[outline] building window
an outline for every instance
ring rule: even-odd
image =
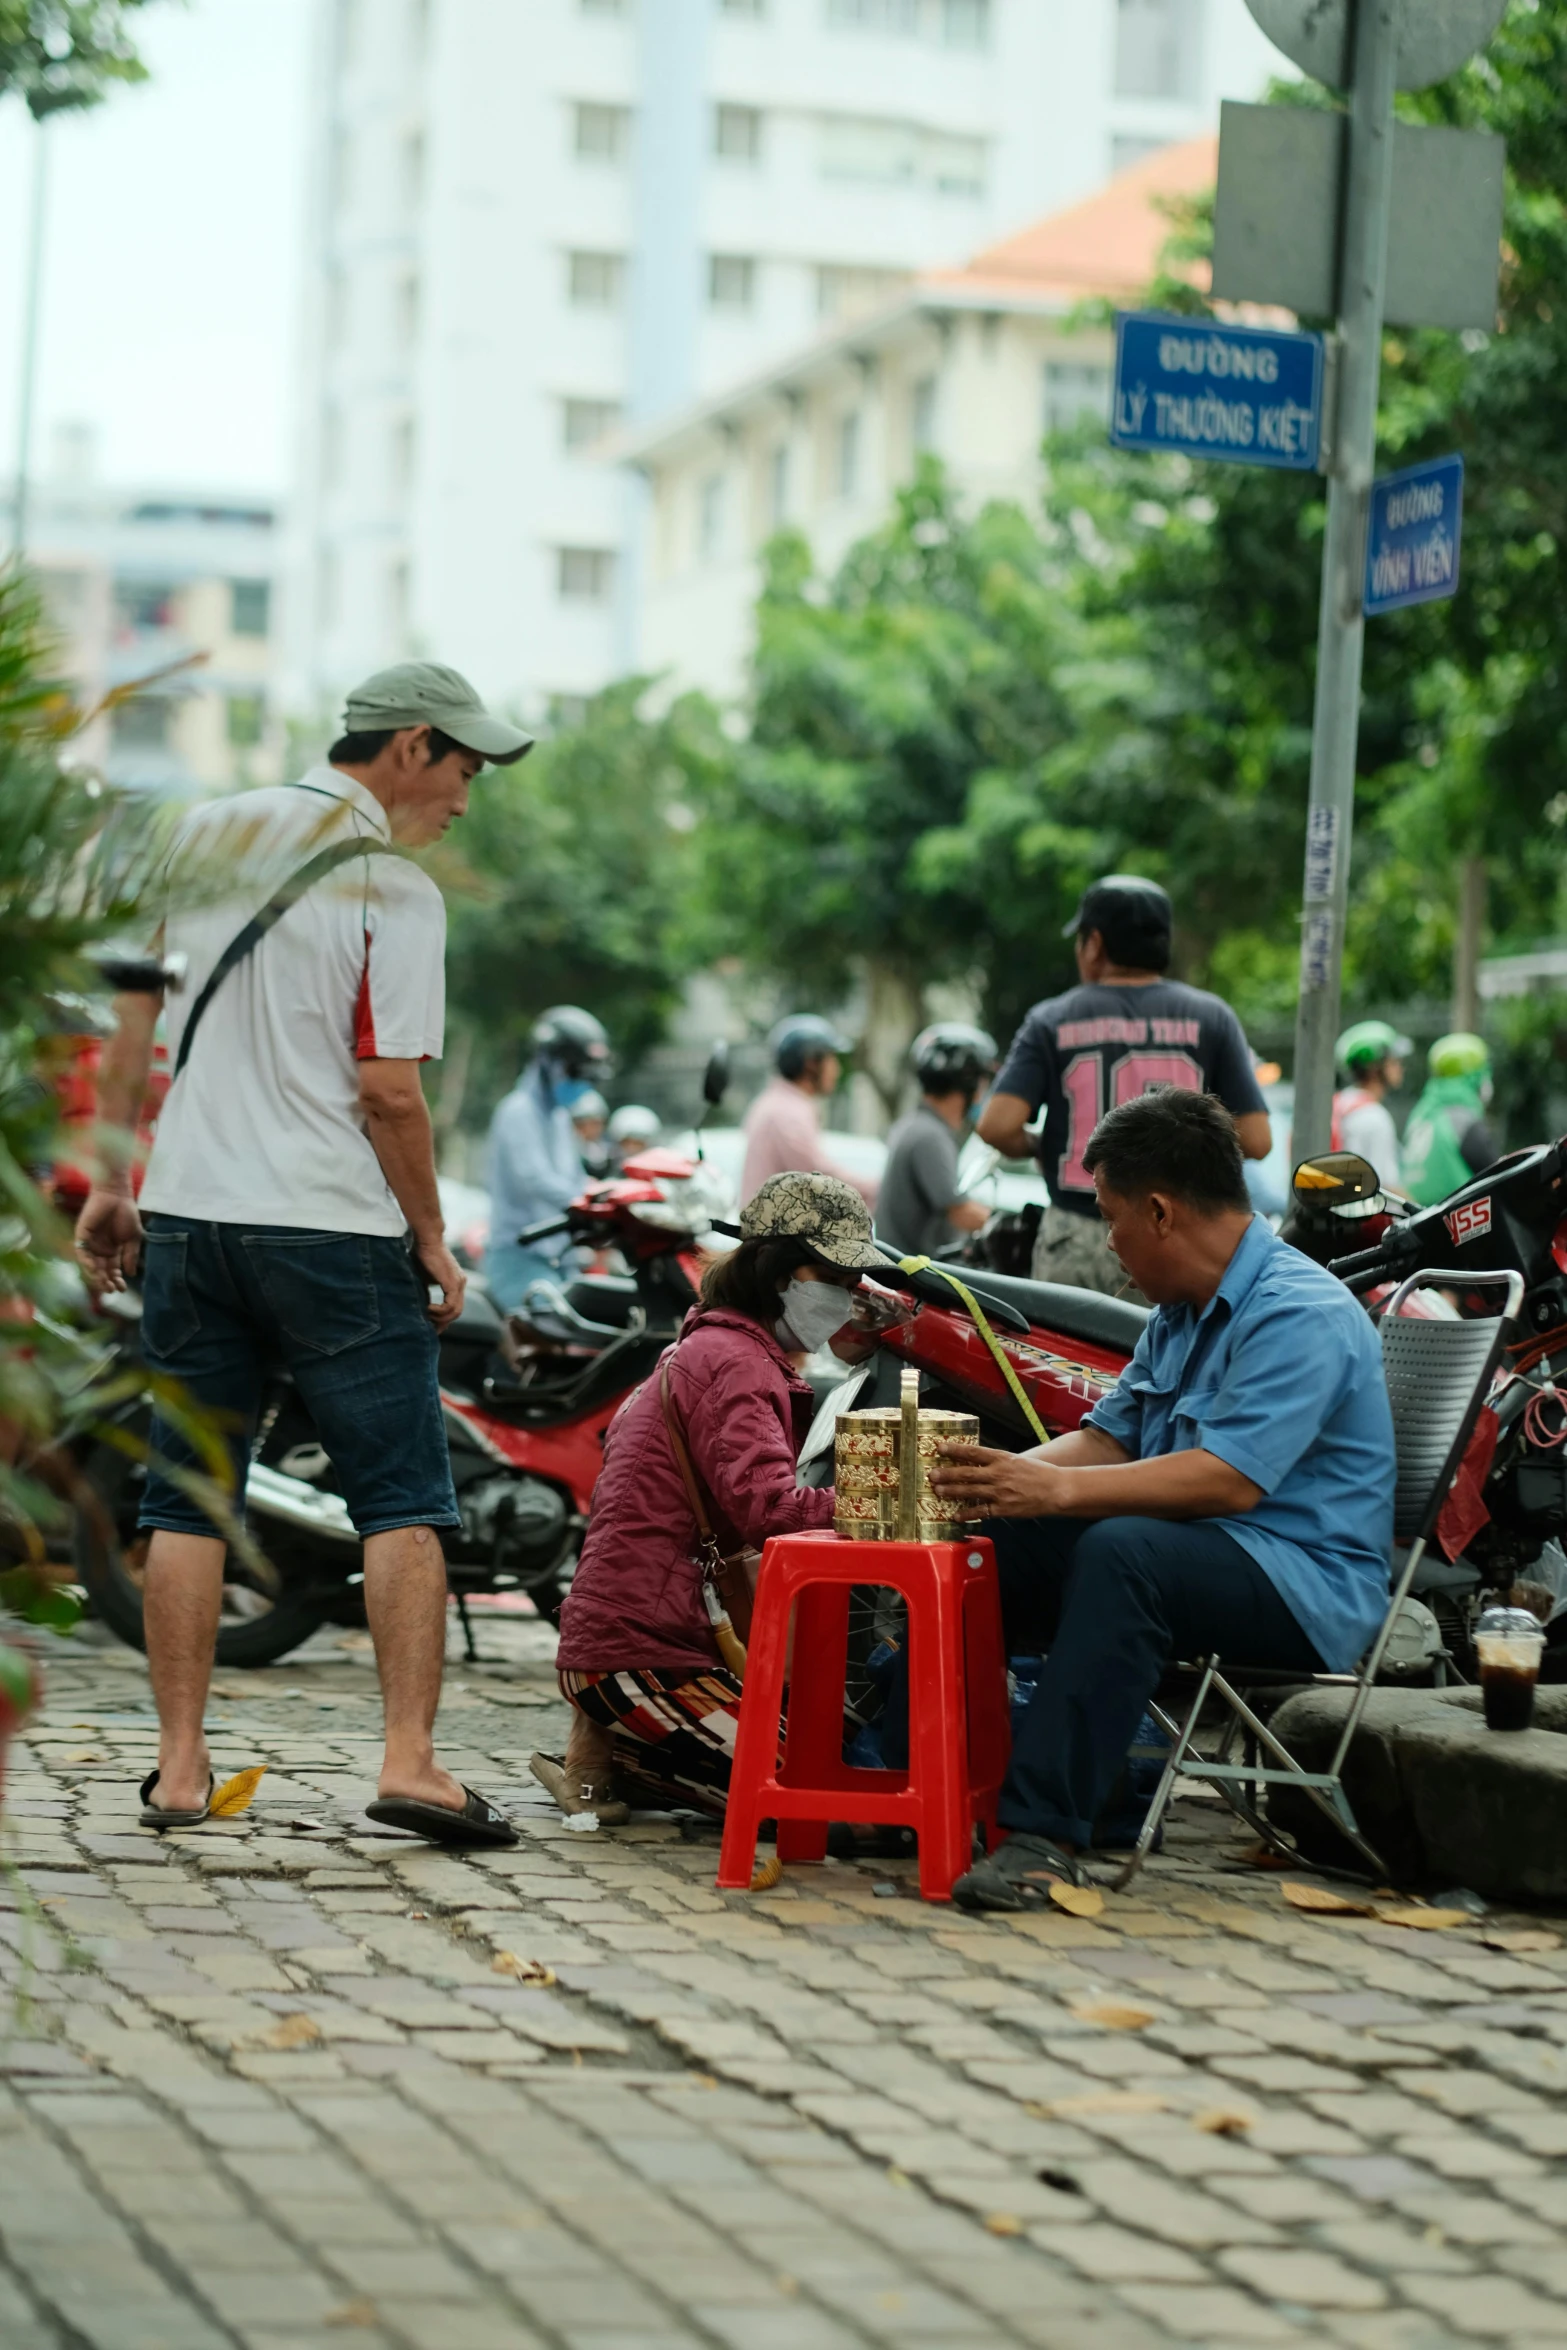
[[[409,0],[408,29],[409,52],[415,61],[421,61],[428,53],[431,28],[431,0]]]
[[[756,265],[753,258],[729,255],[711,255],[709,262],[709,301],[713,307],[748,311],[754,304]]]
[[[905,120],[829,114],[820,123],[820,169],[826,178],[868,181],[886,185],[923,186],[944,193],[980,194],[985,190],[987,153],[985,140],[937,131]]]
[[[861,315],[890,301],[908,282],[908,273],[884,268],[839,264],[820,265],[816,271],[817,310],[822,317],[843,318]]]
[[[1203,0],[1118,0],[1113,91],[1117,97],[1178,100],[1194,98],[1199,87]]]
[[[564,600],[603,603],[608,601],[613,591],[615,567],[615,553],[608,549],[563,547],[557,550],[557,586],[559,596]]]
[[[860,411],[854,410],[843,415],[838,422],[836,440],[835,475],[837,493],[844,498],[853,497],[857,491],[860,468],[861,426]]]
[[[574,152],[579,159],[615,163],[623,161],[629,149],[631,120],[630,110],[626,107],[595,102],[579,102],[574,105]]]
[[[725,481],[722,474],[714,474],[705,478],[700,485],[698,495],[698,552],[704,558],[711,558],[719,552],[723,539],[725,492]]]
[[[1108,424],[1111,401],[1111,372],[1103,365],[1050,361],[1044,367],[1044,430],[1049,433],[1069,430],[1086,419]]]
[[[119,631],[145,631],[171,628],[175,620],[175,588],[166,582],[141,582],[121,580],[116,583],[114,592],[115,620]]]
[[[230,628],[233,635],[265,638],[269,632],[270,618],[271,584],[263,578],[230,581]]]
[[[169,739],[172,705],[168,699],[138,695],[115,706],[111,721],[112,742],[117,750],[151,750],[166,748]]]
[[[827,0],[826,17],[831,27],[924,40],[954,48],[977,49],[989,46],[991,27],[991,0]]]
[[[590,398],[568,398],[563,402],[562,423],[563,444],[569,451],[587,447],[601,440],[618,426],[622,413],[621,404],[613,400]]]
[[[725,103],[716,106],[714,122],[714,152],[721,158],[754,164],[761,160],[762,126],[763,117],[760,110],[752,107]]]
[[[365,23],[364,0],[339,0],[338,13],[338,35],[341,55],[345,64],[355,64],[362,54]]]
[[[402,273],[397,283],[395,294],[395,331],[402,348],[412,348],[419,339],[422,304],[422,289],[419,273],[413,269]]]
[[[405,493],[411,488],[415,470],[416,448],[416,423],[411,414],[394,418],[390,429],[388,455],[388,472],[390,485],[394,493]]]
[[[229,744],[236,749],[254,748],[261,743],[264,727],[265,705],[261,695],[228,696],[226,707],[226,731]]]
[[[911,433],[912,445],[916,453],[935,450],[938,382],[935,376],[927,375],[917,380],[912,388],[911,403]]]
[[[772,450],[769,463],[769,520],[773,528],[782,527],[788,519],[790,504],[791,472],[791,453],[787,443],[780,443]]]
[[[622,256],[608,253],[576,251],[568,254],[568,297],[573,306],[612,310],[622,299],[625,263]]]
[[[627,12],[628,0],[578,0],[579,11],[584,14],[611,17],[624,16]]]
[[[405,133],[401,142],[400,167],[403,201],[408,209],[415,210],[422,204],[425,192],[426,144],[424,130],[417,128]]]
[[[766,0],[720,0],[720,12],[731,16],[752,19],[760,19],[766,14]]]

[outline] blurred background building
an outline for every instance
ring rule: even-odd
[[[1156,150],[1090,198],[978,253],[964,268],[920,273],[872,313],[822,334],[736,386],[626,440],[623,451],[651,490],[633,665],[726,699],[740,692],[754,624],[761,547],[781,527],[803,532],[824,574],[883,519],[895,489],[909,480],[922,453],[939,458],[951,484],[970,506],[992,498],[1038,503],[1041,435],[1109,414],[1114,337],[1108,328],[1074,326],[1073,313],[1090,296],[1131,301],[1149,282],[1170,229],[1165,204],[1213,185],[1218,142],[1208,136]]]
[[[873,406],[816,465],[849,482],[857,528],[927,430],[939,447],[941,407],[993,318],[1048,308],[1039,288],[999,303],[976,284],[933,303],[929,279],[1098,189],[1111,174],[1215,127],[1220,95],[1253,95],[1280,63],[1239,0],[525,0],[319,0],[300,417],[288,587],[287,690],[295,707],[323,711],[354,676],[413,651],[459,656],[485,690],[535,714],[564,713],[663,639],[637,625],[643,592],[660,597],[668,571],[644,529],[644,489],[604,459],[615,443],[814,344],[845,381],[870,353],[854,321],[946,347],[943,364],[886,348],[905,411],[895,424]],[[999,475],[1011,477],[1013,441],[1041,429],[1039,347],[1027,359],[1031,395],[1016,406]],[[694,527],[716,548],[731,525],[717,491]],[[1064,401],[1095,399],[1102,356],[1054,362],[1093,368],[1096,387],[1059,377]]]
[[[64,423],[54,431],[51,461],[30,487],[28,553],[62,644],[62,663],[86,706],[95,707],[114,689],[148,679],[146,689],[103,713],[76,739],[80,754],[117,783],[163,795],[281,780],[286,739],[277,689],[276,580],[280,518],[275,501],[217,486],[113,485],[98,480],[91,429]],[[8,542],[14,499],[0,499],[0,543]]]

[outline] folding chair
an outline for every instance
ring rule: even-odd
[[[1294,1846],[1258,1809],[1262,1787],[1288,1784],[1308,1797],[1381,1879],[1387,1868],[1359,1828],[1340,1777],[1399,1611],[1406,1599],[1468,1445],[1503,1349],[1506,1327],[1520,1307],[1525,1283],[1515,1271],[1455,1274],[1451,1269],[1418,1271],[1399,1287],[1381,1322],[1382,1354],[1396,1441],[1395,1546],[1410,1545],[1400,1567],[1390,1566],[1391,1600],[1380,1629],[1355,1673],[1314,1675],[1239,1665],[1222,1672],[1216,1654],[1176,1667],[1178,1678],[1196,1677],[1196,1693],[1182,1725],[1155,1699],[1148,1708],[1173,1745],[1133,1854],[1113,1881],[1117,1890],[1129,1884],[1147,1856],[1179,1781],[1210,1784],[1237,1815],[1265,1842],[1294,1858]],[[1247,1701],[1245,1690],[1340,1686],[1353,1692],[1338,1742],[1326,1771],[1307,1771]],[[1405,1318],[1404,1302],[1421,1287],[1506,1290],[1498,1314],[1469,1320]],[[1202,1755],[1195,1743],[1200,1717],[1212,1694],[1230,1713],[1217,1756]],[[1238,1731],[1251,1751],[1240,1763],[1231,1760]]]

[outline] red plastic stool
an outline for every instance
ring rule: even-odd
[[[761,1560],[717,1884],[725,1889],[750,1887],[759,1823],[775,1818],[781,1860],[821,1861],[831,1821],[906,1824],[918,1831],[920,1890],[926,1900],[948,1901],[955,1879],[971,1865],[974,1822],[984,1827],[987,1850],[997,1839],[995,1808],[1010,1749],[1006,1670],[994,1554],[988,1539],[959,1542],[857,1542],[824,1530],[770,1539]],[[906,1771],[858,1768],[842,1761],[850,1591],[856,1585],[890,1586],[904,1594],[908,1608],[910,1768]],[[789,1622],[798,1608],[783,1758],[778,1760],[778,1725],[783,1706]]]

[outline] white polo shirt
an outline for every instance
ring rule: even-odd
[[[381,1171],[358,1104],[358,1060],[439,1058],[443,1042],[445,908],[435,883],[406,858],[378,853],[348,861],[306,891],[216,991],[161,1112],[141,1197],[141,1208],[216,1222],[397,1236],[407,1223]],[[288,876],[326,846],[352,835],[390,837],[386,815],[373,795],[347,774],[323,764],[296,785],[246,793],[198,809],[181,825],[171,858],[166,947],[189,958],[186,984],[166,999],[169,1055],[174,1064],[189,1013],[224,949]]]

